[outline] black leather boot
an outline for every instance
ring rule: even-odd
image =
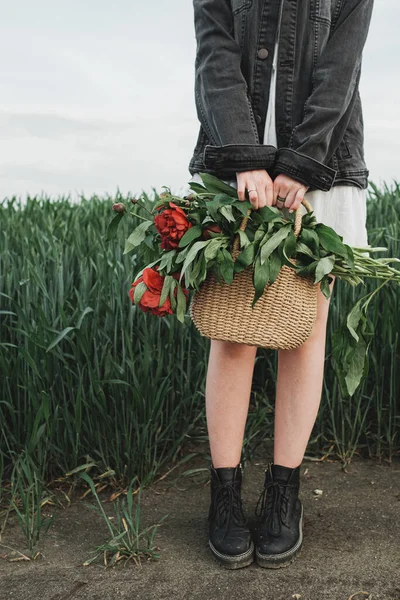
[[[256,531],[256,561],[261,567],[276,568],[287,566],[294,560],[302,545],[303,535],[303,505],[298,495],[300,484],[300,465],[295,468],[291,468],[275,464],[270,462],[265,472],[264,488],[261,493],[254,513],[259,519]]]
[[[213,555],[220,564],[230,569],[235,569],[247,566],[253,562],[254,554],[254,545],[244,512],[241,496],[242,470],[240,462],[236,467],[216,468],[210,465],[211,483],[211,503],[208,516],[209,536],[209,545]]]

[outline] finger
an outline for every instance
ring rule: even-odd
[[[255,210],[258,209],[258,197],[259,197],[257,184],[252,176],[248,175],[245,179],[245,199],[248,199],[253,206]]]
[[[277,208],[281,209],[290,207],[292,200],[293,202],[294,196],[293,191],[291,187],[284,192],[283,193],[281,188],[279,196],[283,198],[284,199],[283,201],[278,199],[277,200],[277,205],[276,203]]]
[[[274,180],[273,185],[273,206],[278,206],[277,195],[282,196],[283,192],[282,192],[280,183],[279,182],[279,178],[278,178]]]
[[[291,187],[288,192],[286,196],[286,199],[284,203],[279,202],[278,207],[282,208],[281,207],[281,205],[285,208],[286,208],[290,210],[292,206],[296,196],[297,188],[295,187]]]
[[[246,178],[240,173],[242,172],[238,172],[237,175],[237,192],[238,198],[241,202],[246,200],[245,194],[246,184]]]
[[[266,178],[262,177],[260,182],[257,183],[258,197],[258,208],[262,208],[266,206],[266,202],[267,200],[266,196],[265,179]]]
[[[273,199],[274,193],[273,182],[271,178],[269,177],[266,184],[265,188],[266,192],[266,205],[269,206],[273,206]]]
[[[272,201],[272,206],[276,206],[276,198],[279,192],[279,184],[277,180],[275,179],[273,182]]]
[[[297,191],[295,195],[294,199],[291,205],[289,213],[298,210],[304,198],[305,191],[304,187],[300,187]]]
[[[282,208],[286,203],[285,204],[280,200],[278,200],[278,196],[282,198],[287,198],[288,194],[290,191],[291,187],[285,182],[281,182],[278,175],[278,177],[276,181],[275,179],[274,186],[274,194],[275,204],[278,208]]]
[[[249,200],[253,206],[256,211],[259,207],[259,200],[258,202],[259,195],[257,190],[249,185],[249,186],[251,190],[252,191],[248,192],[249,198]]]

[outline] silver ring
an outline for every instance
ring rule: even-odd
[[[256,191],[257,193],[257,189],[252,190],[254,189],[250,190],[249,189],[246,191],[251,192],[252,191]]]

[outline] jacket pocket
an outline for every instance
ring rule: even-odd
[[[330,25],[332,18],[332,13],[334,8],[335,0],[310,0],[310,6],[309,19]]]
[[[253,0],[231,0],[232,12],[233,15],[235,15],[241,12],[241,11],[245,11],[249,9],[252,6]]]

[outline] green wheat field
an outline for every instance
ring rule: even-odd
[[[106,229],[113,216],[112,203],[130,201],[119,195],[105,198],[91,197],[74,204],[67,198],[28,197],[22,206],[15,198],[0,203],[0,506],[7,507],[12,490],[13,506],[19,508],[21,524],[25,524],[32,549],[35,544],[33,518],[29,519],[29,509],[40,502],[47,483],[72,471],[78,473],[90,463],[101,473],[109,473],[124,486],[135,479],[146,486],[174,464],[188,459],[189,444],[207,440],[204,404],[209,339],[200,336],[187,313],[183,326],[174,316],[160,318],[146,314],[132,304],[127,294],[136,272],[143,266],[135,253],[123,254],[124,243],[134,224],[132,219],[123,219],[116,240],[106,241]],[[389,283],[375,296],[369,314],[376,333],[370,347],[369,374],[353,397],[342,398],[332,363],[331,335],[355,300],[378,285],[372,281],[365,287],[352,288],[337,280],[329,315],[323,395],[319,412],[306,453],[317,457],[328,453],[348,462],[353,455],[391,459],[400,452],[399,426],[400,414],[400,307],[398,287]],[[277,352],[258,348],[244,450],[244,460],[251,458],[255,446],[273,434]],[[370,183],[368,203],[369,244],[388,247],[386,256],[400,257],[400,184],[378,188]],[[23,497],[27,488],[32,492],[30,500]],[[149,207],[155,198],[144,195]]]

